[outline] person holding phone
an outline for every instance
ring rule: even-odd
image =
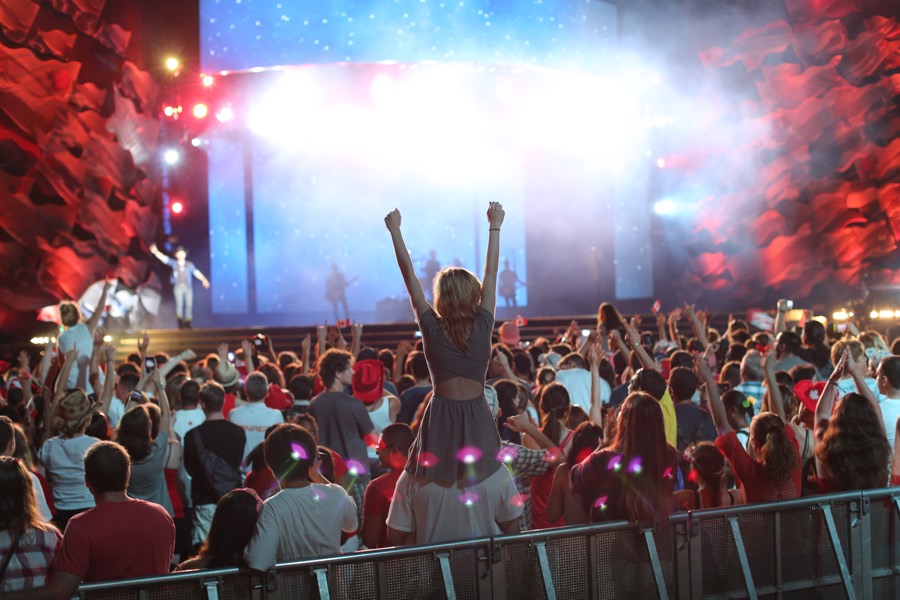
[[[192,261],[186,261],[187,251],[183,246],[178,246],[175,251],[175,258],[170,257],[161,252],[155,244],[151,244],[150,251],[157,259],[172,269],[170,282],[173,286],[178,324],[179,329],[191,328],[192,318],[193,295],[192,278],[199,279],[205,289],[210,289],[210,282]]]

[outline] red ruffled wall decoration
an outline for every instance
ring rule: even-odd
[[[694,287],[744,303],[762,298],[767,291],[798,299],[811,295],[816,287],[832,296],[859,292],[861,277],[870,282],[900,284],[900,109],[900,25],[895,18],[897,6],[881,11],[892,18],[876,14],[882,6],[863,0],[785,0],[786,18],[743,32],[727,47],[709,49],[701,54],[702,64],[714,74],[743,67],[747,80],[754,81],[757,95],[736,100],[704,125],[716,132],[716,118],[735,122],[737,113],[751,133],[731,146],[719,143],[716,154],[702,148],[708,174],[711,164],[720,171],[716,183],[720,192],[702,200],[692,237],[703,241],[695,247],[689,272],[680,288]],[[750,172],[749,181],[736,180],[733,174]]]
[[[158,228],[158,173],[152,160],[160,131],[154,113],[158,85],[150,75],[125,59],[132,33],[105,18],[106,0],[55,0],[43,3],[30,0],[0,0],[0,237],[0,330],[21,330],[34,324],[37,309],[66,298],[77,298],[91,283],[112,274],[131,287],[147,283],[149,272],[145,256],[131,257],[128,251],[145,247]]]

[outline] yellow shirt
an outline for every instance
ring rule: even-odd
[[[667,389],[659,403],[663,413],[664,427],[666,439],[667,443],[673,447],[677,448],[677,420],[675,411],[673,401]]]

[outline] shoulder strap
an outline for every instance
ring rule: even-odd
[[[2,582],[4,578],[12,558],[16,551],[25,530],[19,532],[9,550],[0,569],[0,582]]]

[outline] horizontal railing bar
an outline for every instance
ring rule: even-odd
[[[807,590],[813,588],[841,584],[842,581],[840,575],[830,575],[814,579],[810,579],[787,582],[780,586],[771,585],[757,586],[755,589],[758,596],[772,595],[776,594],[780,591],[784,593]],[[736,589],[716,594],[704,593],[703,596],[704,600],[735,600],[743,598],[747,598],[747,592],[742,589]]]
[[[242,574],[252,576],[254,572],[246,569],[242,570],[235,567],[204,570],[194,570],[174,572],[164,575],[152,576],[123,580],[119,580],[84,584],[79,587],[79,591],[92,592],[124,587],[132,587],[161,582],[162,581],[175,583],[195,580],[199,581],[221,577]]]

